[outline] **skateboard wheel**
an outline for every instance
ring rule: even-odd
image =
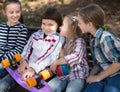
[[[61,64],[63,65],[58,65],[56,68],[56,72],[58,76],[63,76],[69,74],[70,70],[70,67],[66,64]]]
[[[38,74],[41,76],[41,79],[46,80],[51,77],[51,72],[47,69],[46,69],[42,71]]]
[[[26,84],[28,88],[31,88],[37,85],[37,82],[34,77],[30,77],[32,78],[28,78],[26,81]]]
[[[6,68],[10,66],[10,63],[8,59],[4,59],[6,60],[2,60],[1,63],[4,69],[5,68]]]
[[[21,54],[16,54],[12,57],[14,58],[16,62],[19,62],[22,58]]]

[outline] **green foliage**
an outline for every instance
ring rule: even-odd
[[[64,2],[64,0],[58,0],[63,4]]]

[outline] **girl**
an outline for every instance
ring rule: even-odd
[[[19,21],[21,18],[21,12],[22,8],[21,7],[21,3],[17,0],[5,0],[3,3],[3,11],[5,15],[7,18],[7,22],[5,23],[1,23],[0,26],[0,63],[3,59],[7,59],[6,58],[10,60],[11,62],[13,55],[14,55],[18,53],[21,53],[22,52],[24,47],[26,43],[26,40],[28,31],[25,25]],[[7,73],[5,69],[3,69],[1,63],[0,64],[0,83],[1,83],[8,88],[9,88],[9,86],[5,84],[9,81],[13,81],[12,80],[8,78],[10,77]],[[2,91],[1,90],[1,86],[0,88],[0,92],[4,92]],[[7,81],[2,81],[5,80],[6,80],[7,78]],[[15,84],[10,84],[13,85]]]
[[[81,36],[80,29],[79,31],[76,17],[74,17],[70,15],[64,17],[62,26],[60,28],[60,35],[65,37],[66,38],[66,42],[62,49],[60,56],[60,58],[54,61],[50,67],[50,68],[55,74],[55,70],[57,65],[66,64],[69,66],[70,66],[71,70],[69,74],[65,76],[58,77],[58,76],[49,81],[48,84],[49,84],[51,88],[51,92],[60,92],[65,89],[67,90],[64,92],[81,92],[83,88],[85,83],[85,79],[88,75],[88,67],[86,55],[86,46],[85,42]]]
[[[21,19],[21,3],[17,0],[5,0],[5,2],[3,2],[3,11],[5,15],[7,18],[7,22],[5,23],[1,23],[0,26],[0,78],[4,77],[6,74],[7,76],[7,74],[6,70],[2,68],[1,62],[2,60],[8,58],[11,62],[13,55],[15,55],[17,53],[21,53],[26,43],[26,40],[28,31],[25,25],[18,20]],[[2,81],[1,79],[0,81]]]
[[[78,19],[79,23],[78,24],[81,29],[83,33],[90,33],[92,36],[90,42],[91,50],[93,57],[94,62],[94,66],[91,72],[90,73],[89,77],[87,79],[88,86],[85,88],[84,92],[120,92],[120,56],[120,40],[111,33],[105,30],[104,25],[104,19],[105,15],[103,9],[99,6],[96,4],[91,4],[84,7],[79,10]]]

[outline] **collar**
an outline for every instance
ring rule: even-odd
[[[99,39],[102,35],[104,30],[100,27],[96,32],[94,37]]]

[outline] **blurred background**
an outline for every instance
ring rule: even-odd
[[[47,8],[51,6],[55,7],[60,11],[63,16],[67,14],[73,13],[77,11],[81,7],[87,4],[92,3],[96,3],[100,5],[105,11],[106,17],[106,23],[116,25],[114,26],[120,28],[120,0],[20,0],[22,4],[22,10],[24,11],[22,11],[24,19],[24,23],[28,26],[33,27],[39,27],[40,25],[40,17],[41,15],[46,9]],[[3,17],[2,10],[2,4],[3,0],[0,0],[0,23],[6,21],[6,19],[4,15]]]

